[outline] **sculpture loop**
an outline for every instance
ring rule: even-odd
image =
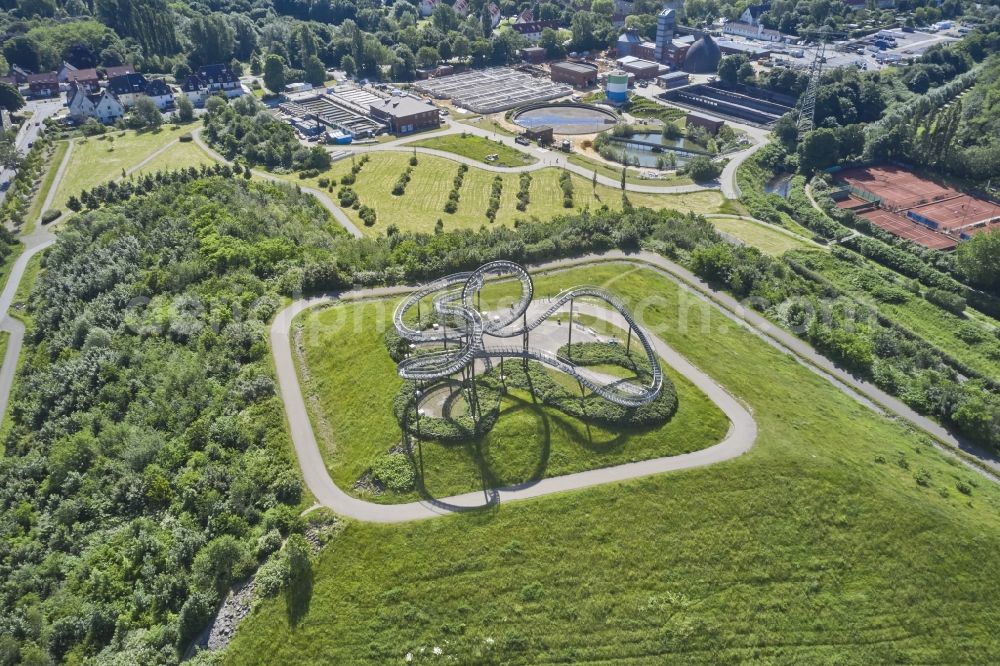
[[[480,360],[489,368],[493,358],[517,358],[535,360],[565,373],[608,401],[626,407],[635,407],[655,401],[663,386],[663,375],[656,354],[647,336],[621,301],[607,290],[594,286],[578,286],[564,290],[540,307],[532,308],[534,292],[530,276],[521,265],[510,261],[495,261],[483,265],[475,271],[458,273],[438,279],[414,291],[397,306],[393,316],[394,325],[400,336],[414,345],[443,345],[445,349],[413,355],[398,364],[398,374],[405,379],[426,382],[447,378]],[[651,370],[650,383],[644,384],[629,380],[603,381],[568,358],[530,346],[530,333],[551,317],[565,305],[582,296],[601,300],[621,315],[629,327],[629,337],[635,337],[642,346]],[[478,304],[478,296],[489,277],[511,276],[521,283],[521,297],[507,309],[492,313],[481,313]],[[441,323],[431,328],[413,328],[407,321],[409,313],[428,297],[432,297],[432,308]],[[517,346],[503,340],[522,336],[522,344]]]

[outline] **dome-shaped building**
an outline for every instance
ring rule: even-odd
[[[706,74],[716,72],[722,55],[720,48],[711,35],[707,34],[693,43],[685,57],[683,69],[689,73]]]

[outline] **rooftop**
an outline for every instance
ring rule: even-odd
[[[378,109],[395,117],[405,117],[430,111],[436,111],[436,107],[422,100],[407,96],[398,96],[384,100],[379,103],[372,103],[370,106],[372,110]]]
[[[597,68],[595,66],[583,63],[568,61],[562,61],[551,65],[552,68],[558,68],[563,70],[586,74],[591,74],[595,72]]]

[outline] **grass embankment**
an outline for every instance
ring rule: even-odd
[[[194,142],[180,142],[171,146],[137,170],[136,174],[154,173],[161,170],[166,171],[193,166],[199,167],[203,164],[210,165],[216,162]]]
[[[391,223],[404,230],[432,232],[440,218],[446,231],[461,228],[478,228],[489,223],[486,217],[494,177],[499,174],[472,167],[465,174],[457,210],[451,214],[444,212],[452,180],[460,166],[454,160],[428,155],[419,155],[404,194],[400,196],[391,195],[393,186],[407,167],[411,155],[395,152],[373,152],[352,186],[362,204],[372,207],[377,213],[376,225],[365,227],[356,210],[344,209],[358,227],[368,235],[383,235]],[[600,185],[594,190],[590,181],[573,175],[573,209],[565,209],[559,181],[561,170],[554,168],[531,171],[530,202],[523,213],[516,208],[521,173],[501,174],[502,190],[495,224],[513,225],[515,220],[535,217],[544,220],[586,206],[594,208],[606,204],[615,209],[621,207],[621,190]],[[723,203],[722,194],[716,190],[674,195],[655,195],[629,192],[628,196],[633,205],[707,213],[716,212]],[[351,161],[345,159],[334,163],[331,169],[318,177],[339,179],[351,171]],[[317,178],[302,180],[295,177],[292,181],[319,188]],[[339,184],[331,195],[336,203]]]
[[[0,264],[0,292],[4,289],[8,281],[14,264],[24,251],[25,247],[23,243],[18,242],[10,246],[11,252]]]
[[[709,221],[720,231],[756,247],[765,253],[774,256],[780,255],[789,250],[803,249],[816,247],[794,237],[763,225],[746,220],[731,218],[709,217]]]
[[[39,188],[25,217],[24,227],[21,233],[27,235],[33,232],[43,212],[42,207],[47,196],[53,184],[54,179],[65,156],[69,144],[65,141],[59,141],[54,143],[52,155],[49,160],[47,168]]]
[[[807,259],[807,264],[841,289],[861,301],[871,303],[884,315],[913,332],[975,370],[995,379],[1000,378],[1000,346],[996,333],[1000,328],[1000,321],[978,312],[974,318],[968,315],[974,311],[968,308],[964,314],[958,315],[948,311],[909,291],[904,287],[913,282],[899,274],[866,260],[861,266],[840,260],[826,252],[809,252],[796,257]],[[864,286],[884,287],[896,286],[891,292],[893,300],[879,299]]]
[[[626,183],[631,184],[653,186],[676,186],[694,184],[693,180],[687,176],[681,175],[674,175],[661,179],[651,179],[638,177],[640,172],[648,169],[641,169],[633,167],[627,167],[626,176]],[[620,182],[621,176],[621,167],[608,164],[578,153],[571,153],[567,158],[570,163],[595,171],[600,175]]]
[[[669,422],[658,428],[614,428],[589,425],[558,410],[535,404],[528,392],[513,390],[501,401],[501,414],[494,429],[480,440],[457,443],[424,442],[422,447],[424,488],[432,496],[439,497],[482,489],[484,485],[503,486],[626,462],[693,451],[716,444],[725,436],[729,421],[707,397],[663,362],[665,375],[675,384],[679,408]],[[329,470],[337,484],[348,492],[374,461],[401,441],[401,431],[392,413],[392,402],[402,382],[383,342],[383,333],[389,325],[395,302],[346,303],[304,314],[301,341],[306,365],[299,370],[315,430]],[[620,272],[621,266],[607,266],[590,272],[591,283],[606,282]],[[375,499],[381,502],[412,501],[420,496],[415,492],[407,494],[390,493]],[[579,391],[574,379],[568,389]],[[619,367],[616,376],[628,372]]]
[[[750,453],[718,465],[506,505],[490,511],[393,526],[350,522],[319,556],[300,592],[263,602],[244,623],[224,658],[227,664],[394,663],[413,653],[415,663],[431,660],[435,645],[458,663],[716,663],[751,661],[825,663],[947,662],[986,663],[1000,661],[995,619],[1000,610],[1000,590],[989,577],[1000,565],[1000,488],[942,455],[898,423],[872,413],[820,377],[655,273],[644,271],[625,275],[614,288],[632,306],[646,299],[643,316],[663,339],[749,405],[761,430]],[[561,284],[588,282],[591,268],[558,275]]]
[[[22,306],[26,304],[36,282],[42,267],[43,257],[45,250],[36,254],[29,259],[22,277],[10,306],[10,315],[20,320],[29,328],[32,322],[31,316]],[[9,266],[6,274],[9,275]]]
[[[532,164],[538,161],[535,157],[506,145],[477,135],[469,134],[450,134],[444,136],[434,137],[411,143],[406,145],[445,151],[487,164],[495,166],[508,167],[514,167]],[[497,159],[491,162],[486,159],[491,154],[498,155]]]
[[[196,123],[182,126],[163,125],[159,130],[139,132],[130,130],[109,132],[103,135],[78,139],[53,201],[53,207],[66,210],[66,202],[71,195],[79,195],[81,191],[120,177],[123,171],[128,171],[181,135],[197,129]],[[177,167],[189,165],[185,163],[173,165]]]

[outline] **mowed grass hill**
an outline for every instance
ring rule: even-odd
[[[750,407],[761,431],[753,450],[739,458],[710,467],[509,504],[488,511],[393,526],[344,522],[342,530],[320,553],[307,580],[277,598],[263,601],[244,623],[224,658],[224,664],[376,664],[443,661],[466,664],[838,663],[995,663],[1000,661],[1000,588],[992,580],[1000,561],[1000,487],[937,451],[922,437],[864,407],[823,378],[693,298],[689,292],[657,273],[620,264],[613,290],[632,305],[655,294],[643,315],[667,342]],[[540,292],[594,279],[592,267],[535,279]]]

